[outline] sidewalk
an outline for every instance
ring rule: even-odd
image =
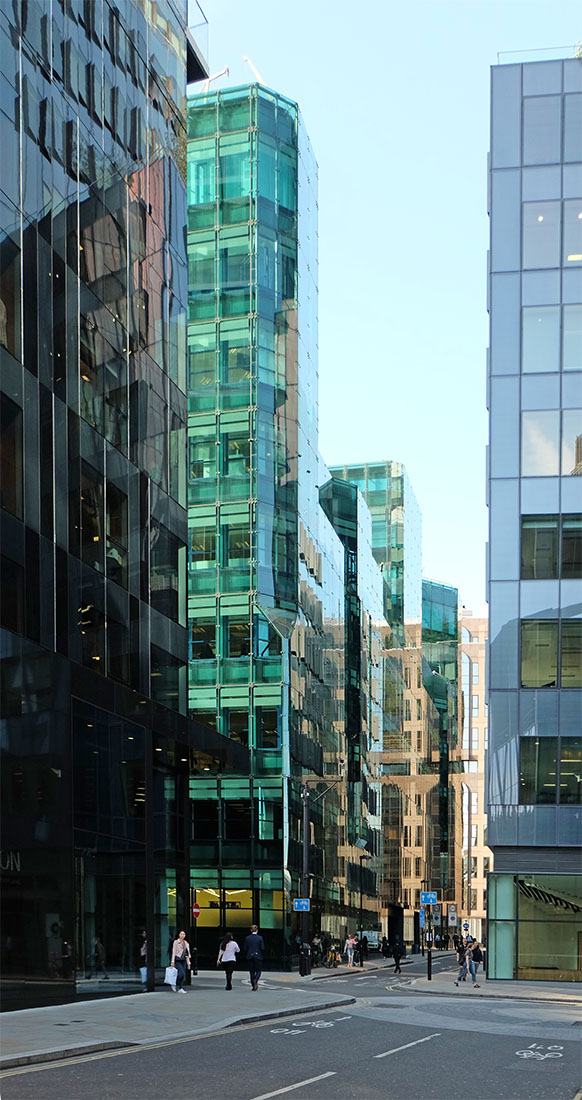
[[[152,994],[138,994],[4,1013],[1,1018],[1,1045],[0,1070],[13,1067],[172,1039],[184,1038],[241,1024],[293,1015],[315,1009],[321,1010],[353,1004],[356,998],[333,990],[294,988],[294,983],[305,982],[299,975],[265,974],[255,995],[251,991],[247,974],[241,971],[233,976],[233,991],[227,996],[224,986],[224,973],[203,971],[194,977],[186,995],[173,994],[169,987]],[[274,981],[286,977],[291,979],[290,984],[275,986]]]
[[[537,1001],[582,1005],[582,983],[574,982],[561,983],[557,982],[505,980],[487,980],[482,971],[477,974],[478,989],[474,989],[468,973],[466,982],[461,982],[457,988],[453,983],[460,971],[451,954],[451,968],[446,970],[433,971],[431,982],[426,978],[426,968],[422,976],[414,977],[411,985],[406,988],[413,992],[430,993],[444,996],[477,997],[526,1001]]]

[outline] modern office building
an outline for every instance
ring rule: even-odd
[[[582,427],[582,58],[500,65],[493,68],[489,203],[491,236],[489,289],[490,333],[488,392],[490,413],[488,594],[489,598],[489,841],[496,864],[488,886],[489,977],[496,978],[579,980],[582,976],[582,818],[581,795],[582,633],[580,436]]]
[[[438,774],[438,784],[432,792],[431,816],[434,820],[434,841],[429,868],[429,876],[443,903],[456,901],[460,905],[462,861],[462,811],[457,773],[459,754],[460,659],[458,629],[458,590],[454,587],[423,579],[422,584],[422,628],[423,684],[438,713],[438,741],[431,745],[431,762]],[[444,909],[440,915],[444,920]]]
[[[121,7],[99,0],[83,4],[2,4],[0,13],[1,87],[0,257],[2,812],[2,1007],[23,1007],[139,986],[139,947],[147,930],[151,987],[155,966],[165,966],[168,940],[188,918],[188,769],[221,757],[225,770],[245,752],[187,720],[186,485],[186,193],[183,158],[186,118],[186,82],[205,75],[180,2],[146,5],[128,0]],[[109,982],[96,982],[94,940],[104,943]]]
[[[488,618],[475,617],[464,608],[459,620],[461,652],[462,716],[461,751],[462,769],[460,774],[463,823],[462,854],[462,898],[460,902],[460,915],[469,922],[471,934],[482,943],[486,934],[487,892],[487,876],[493,869],[493,856],[487,844],[486,768],[488,740],[488,710],[486,698],[486,648],[488,629]]]
[[[382,616],[382,581],[370,549],[370,516],[356,490],[331,482],[318,451],[317,266],[317,167],[297,104],[258,84],[190,97],[188,109],[189,403],[189,706],[191,714],[249,754],[248,766],[229,779],[212,767],[192,778],[192,890],[201,911],[197,939],[202,959],[214,957],[217,937],[224,929],[243,931],[253,919],[261,927],[270,963],[288,959],[301,928],[291,900],[311,890],[311,928],[340,936],[357,925],[361,903],[368,923],[377,918],[376,875],[380,862],[374,824],[377,807],[369,763],[374,708],[371,696],[379,650],[372,642],[372,623]],[[309,885],[302,878],[303,841],[307,840]],[[310,817],[304,830],[302,794],[309,790]]]
[[[332,475],[354,483],[362,492],[372,515],[372,545],[374,557],[381,569],[384,581],[385,614],[392,628],[393,639],[404,645],[403,625],[421,622],[422,525],[421,514],[407,471],[400,462],[389,462],[332,467]]]

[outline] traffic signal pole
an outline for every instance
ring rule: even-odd
[[[428,924],[427,945],[428,949],[427,954],[427,980],[432,981],[432,905],[428,905]]]

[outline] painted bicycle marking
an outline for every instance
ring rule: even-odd
[[[541,1044],[532,1043],[528,1048],[515,1052],[516,1056],[526,1059],[544,1060],[550,1058],[563,1058],[563,1046],[557,1045],[548,1045],[546,1054],[541,1052],[546,1048]]]

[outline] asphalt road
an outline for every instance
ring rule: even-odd
[[[279,1096],[293,1100],[573,1100],[582,1083],[579,1013],[574,1006],[459,997],[419,994],[409,993],[406,980],[424,965],[417,959],[399,976],[389,972],[329,979],[340,991],[357,995],[358,1002],[345,1008],[273,1020],[190,1039],[119,1052],[109,1052],[64,1063],[16,1069],[1,1075],[3,1100],[258,1100]],[[435,958],[435,968],[450,969],[452,961]]]

